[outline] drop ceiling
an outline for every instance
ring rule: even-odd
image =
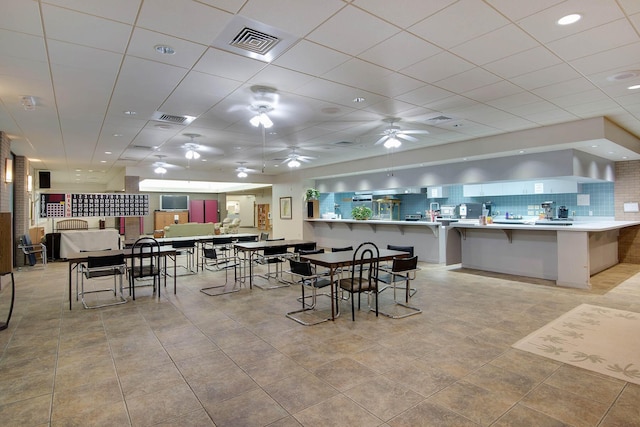
[[[299,168],[308,169],[388,155],[382,144],[375,145],[392,117],[401,129],[428,130],[428,135],[417,134],[415,142],[404,141],[398,151],[416,150],[415,164],[425,163],[430,147],[450,146],[448,162],[465,156],[460,144],[473,140],[603,116],[635,137],[636,146],[622,146],[610,140],[575,142],[573,147],[611,160],[640,159],[640,91],[626,88],[640,83],[640,3],[636,0],[540,0],[446,0],[435,2],[420,0],[295,0],[120,0],[100,1],[55,0],[43,1],[4,0],[0,22],[0,129],[10,137],[12,152],[32,159],[35,169],[50,170],[55,184],[78,182],[104,184],[125,173],[148,179],[160,178],[153,171],[159,164],[167,167],[163,179],[237,181],[237,167],[250,168],[248,182],[268,182],[283,173],[292,173],[283,161],[292,151],[314,159]],[[247,53],[224,44],[239,24],[257,32],[242,41],[262,45],[264,37],[275,47],[265,54]],[[258,105],[267,105],[274,126],[264,132],[248,123]],[[202,157],[187,161],[184,154],[192,133]],[[555,21],[570,13],[583,14],[579,23],[560,27]],[[532,142],[527,150],[559,150],[548,141]],[[29,111],[22,105],[24,96],[35,99],[35,109]],[[165,46],[174,49],[174,55],[161,54]],[[503,156],[514,150],[505,142]],[[156,120],[160,112],[173,120]]]

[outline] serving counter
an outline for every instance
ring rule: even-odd
[[[314,239],[320,247],[341,247],[358,244],[369,240],[384,249],[389,245],[397,245],[414,246],[414,250],[419,260],[432,263],[454,264],[460,262],[460,235],[455,232],[451,233],[451,228],[443,226],[440,222],[416,221],[366,220],[340,219],[305,219],[305,238]]]
[[[451,227],[460,233],[462,240],[461,265],[467,268],[552,280],[559,286],[589,289],[591,276],[618,263],[618,237],[620,229],[640,225],[640,221],[603,221],[601,222],[576,222],[571,225],[533,224],[496,224],[480,225],[476,223],[464,222],[453,223]]]

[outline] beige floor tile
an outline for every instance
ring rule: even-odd
[[[257,389],[227,400],[216,403],[204,405],[216,425],[233,427],[235,426],[242,427],[263,426],[287,417],[288,413],[276,402],[267,394],[263,390]]]
[[[126,402],[133,426],[150,426],[166,420],[175,419],[202,408],[201,404],[187,384],[179,384],[147,394],[130,397],[126,397]]]
[[[123,401],[111,404],[96,406],[80,414],[67,414],[67,417],[57,419],[52,423],[52,427],[83,427],[89,425],[97,427],[126,426],[130,425],[129,417]]]
[[[369,379],[377,375],[374,371],[350,358],[344,358],[331,362],[327,363],[311,371],[321,379],[341,391],[347,390],[357,385],[364,383]]]
[[[559,389],[574,393],[584,398],[600,402],[609,405],[617,398],[625,385],[624,381],[609,377],[593,372],[584,370],[580,368],[568,365],[563,365],[550,376],[544,383]]]
[[[342,426],[347,427],[365,427],[382,425],[383,421],[371,414],[347,397],[338,395],[294,414],[294,417],[303,425],[307,427],[318,427],[333,426],[338,427]]]
[[[492,424],[492,427],[521,427],[525,426],[548,427],[569,427],[569,424],[566,424],[543,413],[539,412],[520,404],[517,404],[498,420],[496,423]]]
[[[394,427],[478,427],[481,425],[475,423],[452,411],[443,407],[424,401],[394,418],[388,422],[389,426]]]
[[[595,426],[605,414],[609,406],[605,404],[592,400],[588,399],[568,391],[560,389],[544,384],[542,384],[535,390],[522,400],[522,404],[537,411],[545,413],[554,418],[571,425],[588,426]]]
[[[640,426],[640,405],[637,404],[640,402],[640,386],[633,384],[628,384],[624,389],[600,425],[603,427],[624,426],[632,426],[636,427]]]
[[[51,395],[48,394],[3,405],[0,405],[0,417],[3,427],[17,427],[47,425],[49,421],[51,402]]]
[[[488,364],[464,377],[464,381],[474,384],[485,389],[499,394],[508,400],[517,401],[530,392],[533,388],[540,383],[526,376],[525,373],[520,374],[509,371]]]
[[[424,400],[424,396],[417,393],[400,384],[383,377],[374,377],[374,378],[348,390],[344,394],[377,417],[385,421],[387,421]]]
[[[306,408],[322,402],[338,394],[338,390],[331,386],[314,375],[308,373],[300,375],[292,376],[276,382],[265,385],[263,389],[285,409],[291,413],[296,413]]]

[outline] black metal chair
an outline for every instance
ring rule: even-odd
[[[332,319],[331,317],[319,319],[310,322],[303,320],[298,314],[315,310],[317,299],[317,289],[323,288],[332,285],[331,281],[325,277],[315,274],[309,261],[298,261],[290,258],[290,273],[296,278],[295,282],[301,285],[302,296],[297,300],[302,302],[302,308],[297,310],[286,313],[286,317],[306,326],[318,324]],[[306,302],[305,291],[306,286],[310,288],[312,293],[310,305]]]
[[[338,252],[351,251],[353,250],[353,246],[348,246],[344,247],[333,247],[331,248],[331,252]]]
[[[129,281],[129,293],[135,301],[135,280],[151,278],[152,282],[151,284],[146,283],[138,286],[153,286],[154,294],[157,288],[159,298],[161,293],[160,287],[161,275],[161,265],[160,246],[157,240],[150,237],[142,237],[135,242],[132,247],[131,265],[128,269]]]
[[[378,315],[378,283],[379,249],[373,242],[365,242],[358,246],[353,255],[352,264],[349,270],[349,277],[341,278],[338,282],[338,286],[342,291],[350,293],[352,313],[352,320],[355,321],[355,296],[358,295],[358,309],[361,309],[360,297],[362,293],[367,293],[368,297],[375,296],[375,308],[376,318]],[[370,300],[368,304],[370,308]]]
[[[256,259],[256,263],[267,266],[267,274],[260,276],[268,280],[272,278],[278,280],[279,284],[271,286],[263,286],[257,283],[256,286],[262,289],[273,289],[285,286],[289,286],[289,283],[283,281],[280,277],[280,264],[284,263],[286,258],[289,256],[286,245],[273,246],[265,247],[262,254],[258,255]],[[275,274],[272,275],[271,270],[271,265],[275,265]]]
[[[24,262],[26,265],[27,259],[30,266],[36,266],[37,255],[40,254],[42,260],[43,266],[46,266],[47,260],[47,248],[45,244],[41,243],[36,244],[32,244],[29,235],[22,235],[19,240],[18,248],[22,250],[24,257]]]
[[[223,255],[219,257],[216,247],[209,247],[203,244],[202,249],[201,265],[203,270],[206,269],[212,271],[225,271],[225,283],[222,285],[218,285],[210,286],[200,289],[200,291],[210,296],[215,296],[240,291],[235,285],[237,282],[237,268],[239,265],[239,259],[234,255],[229,256],[223,253]],[[230,268],[234,268],[234,279],[232,287],[228,287],[228,272]]]
[[[394,303],[410,310],[410,312],[402,314],[392,314],[380,311],[383,315],[394,318],[401,318],[420,313],[421,309],[408,305],[411,295],[410,281],[416,278],[416,272],[420,270],[417,266],[418,256],[414,256],[407,258],[395,257],[392,262],[392,267],[389,273],[380,273],[377,279],[381,282],[389,284],[393,287],[393,297]],[[405,288],[405,303],[397,302],[396,295],[396,284],[404,282]]]
[[[76,294],[80,296],[83,306],[88,309],[98,308],[126,303],[127,301],[123,296],[123,277],[127,270],[124,254],[120,253],[118,254],[99,256],[88,256],[86,265],[82,266],[81,290]],[[113,292],[115,301],[89,306],[85,299],[85,294],[98,293],[103,292]],[[113,288],[98,289],[92,290],[85,290],[85,280],[103,278],[107,278],[113,276]],[[119,286],[120,294],[118,299],[118,291],[116,278],[119,278]]]
[[[188,275],[197,273],[193,269],[195,261],[195,251],[196,243],[195,239],[190,239],[188,240],[177,240],[173,241],[171,245],[176,251],[176,256],[182,255],[186,256],[186,264],[177,266],[185,269],[187,272],[179,275]]]
[[[306,243],[296,244],[293,249],[293,256],[297,259],[299,260],[299,257],[300,251],[304,251],[308,252],[311,251],[316,250],[317,244],[316,246],[316,242],[309,242],[311,243]]]
[[[387,249],[401,251],[409,253],[405,257],[414,257],[414,246],[394,245],[387,245]],[[391,272],[392,268],[392,263],[387,263],[380,266],[380,269],[387,272]],[[410,288],[410,297],[414,296],[417,292],[417,288]],[[380,290],[380,292],[389,287],[387,286]]]

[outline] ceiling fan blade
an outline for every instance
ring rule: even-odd
[[[380,139],[376,141],[374,145],[378,145],[386,141],[389,137],[388,135],[385,135],[380,138]]]
[[[402,133],[398,133],[396,136],[399,138],[401,138],[407,141],[413,142],[417,142],[418,140],[417,138],[407,135],[406,135]]]
[[[430,132],[426,130],[402,130],[401,133],[408,134],[429,134]]]

